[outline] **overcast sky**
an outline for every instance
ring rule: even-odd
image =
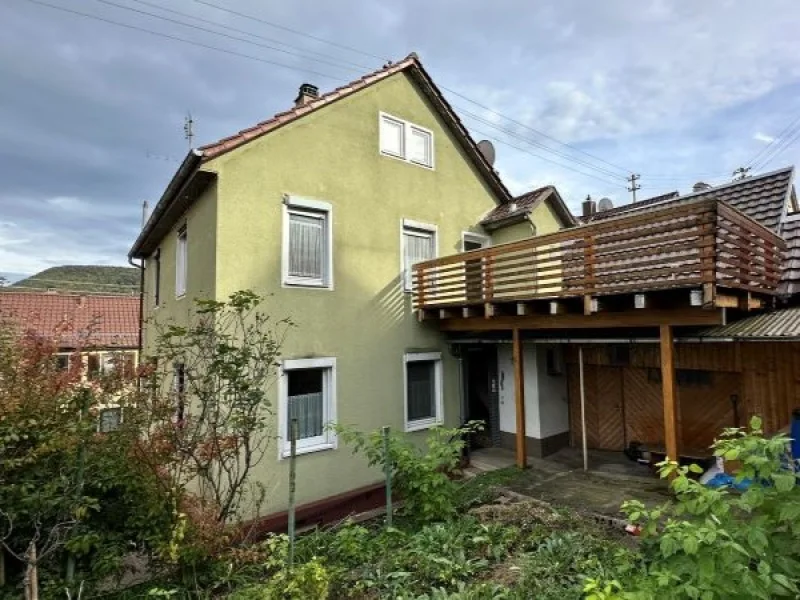
[[[609,197],[617,204],[630,200],[624,179],[628,171],[642,174],[640,197],[678,189],[685,193],[698,178],[714,183],[729,180],[732,169],[747,164],[800,113],[800,5],[797,0],[725,1],[568,0],[497,2],[481,0],[392,1],[380,0],[206,0],[245,14],[395,61],[415,50],[438,83],[517,121],[511,122],[446,91],[452,103],[487,122],[464,116],[476,138],[491,137],[517,147],[496,143],[498,171],[514,193],[554,183],[575,211],[586,194]],[[187,149],[182,126],[187,109],[195,116],[196,146],[228,135],[289,107],[301,82],[314,82],[324,91],[380,66],[382,61],[210,7],[203,0],[40,0],[49,4],[260,59],[245,58],[62,12],[27,0],[1,0],[0,15],[0,273],[30,273],[58,264],[122,264],[140,225],[142,200],[156,201]],[[798,161],[800,141],[755,170],[766,171]],[[124,6],[246,39],[247,43],[119,8]],[[160,10],[158,6],[188,14],[208,22]],[[570,147],[536,134],[540,130]]]

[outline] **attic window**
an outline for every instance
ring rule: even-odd
[[[432,169],[434,165],[434,153],[433,132],[425,128],[384,113],[379,114],[379,141],[381,154],[392,157]]]

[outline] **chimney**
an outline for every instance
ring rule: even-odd
[[[319,97],[318,87],[308,83],[305,83],[300,86],[298,94],[295,100],[295,104],[297,107],[305,105]]]
[[[592,216],[597,212],[596,207],[596,203],[588,194],[586,199],[582,204],[582,215],[584,218],[588,218]]]
[[[712,186],[702,181],[697,181],[693,186],[693,192],[698,192],[706,190],[711,188]]]

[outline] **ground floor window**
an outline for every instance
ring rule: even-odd
[[[297,419],[297,453],[305,453],[334,448],[336,443],[335,434],[327,427],[335,421],[335,380],[336,358],[331,358],[283,360],[280,387],[280,421],[281,455],[285,457],[290,455],[292,420]]]
[[[410,431],[427,428],[440,423],[442,419],[442,368],[441,353],[407,353],[404,358],[404,364],[405,430]]]

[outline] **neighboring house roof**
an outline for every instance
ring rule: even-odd
[[[134,348],[138,346],[139,319],[139,296],[84,295],[63,293],[0,291],[0,322],[9,321],[22,333],[28,333],[52,339],[62,348],[90,347],[99,348]]]
[[[489,231],[521,220],[528,216],[540,205],[545,202],[549,202],[561,219],[565,226],[572,226],[576,224],[576,220],[553,185],[549,185],[530,191],[515,198],[510,202],[506,202],[497,206],[481,221],[481,225]]]
[[[401,72],[407,72],[420,86],[434,107],[455,134],[466,154],[494,191],[499,203],[511,201],[511,195],[492,166],[485,158],[452,107],[446,100],[427,72],[416,54],[412,53],[399,62],[386,64],[380,69],[323,95],[303,105],[291,108],[236,134],[189,152],[168,186],[129,253],[130,258],[143,258],[153,250],[155,245],[183,212],[171,208],[176,204],[185,205],[193,199],[185,190],[192,182],[203,163],[241,146],[300,118]],[[195,188],[194,193],[206,185],[207,181]]]
[[[618,207],[595,215],[592,220],[663,206],[688,200],[703,199],[714,199],[723,201],[776,233],[780,233],[780,223],[792,198],[794,168],[790,166],[771,172],[730,182],[722,185],[680,196],[669,194]]]
[[[713,339],[790,340],[800,340],[800,307],[783,309],[746,318],[727,325],[716,326],[700,332],[697,337]]]
[[[794,213],[786,216],[783,222],[781,234],[785,241],[787,246],[782,267],[782,272],[780,286],[779,290],[781,294],[789,296],[800,292],[800,213]]]
[[[670,200],[676,200],[679,196],[679,191],[673,191],[625,205],[618,206],[604,211],[597,212],[586,218],[581,218],[585,222],[594,221],[611,217],[618,215],[622,213],[656,204]]]

